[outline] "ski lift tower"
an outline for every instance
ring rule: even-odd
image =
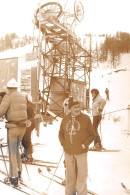
[[[42,35],[40,44],[39,45],[40,49],[39,50],[41,58],[39,66],[40,68],[40,81],[39,79],[40,87],[42,84],[42,97],[44,101],[43,113],[51,112],[58,116],[63,117],[63,102],[67,97],[72,96],[76,98],[86,107],[86,89],[89,85],[90,77],[90,55],[88,51],[82,47],[80,41],[76,35],[74,31],[74,27],[76,23],[81,21],[84,15],[84,11],[82,3],[80,1],[76,0],[73,5],[74,13],[69,13],[65,5],[64,9],[58,2],[49,2],[42,5],[36,10],[35,17],[35,25],[40,31]]]

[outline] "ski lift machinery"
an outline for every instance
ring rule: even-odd
[[[63,102],[67,97],[72,96],[76,98],[81,101],[84,107],[89,106],[86,103],[86,88],[89,88],[90,83],[90,55],[88,51],[82,47],[79,39],[75,33],[75,27],[83,18],[84,14],[84,10],[81,1],[75,0],[73,4],[73,13],[70,12],[68,8],[70,7],[68,4],[69,1],[66,2],[64,9],[60,3],[56,2],[49,2],[39,6],[35,13],[35,25],[39,30],[41,34],[39,46],[38,47],[40,60],[38,65],[39,67],[39,82],[40,88],[42,85],[42,91],[41,89],[43,103],[42,114],[46,115],[47,112],[52,113],[56,116],[63,117]],[[72,1],[71,6],[72,8]]]

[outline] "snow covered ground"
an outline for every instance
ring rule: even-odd
[[[92,72],[91,79],[91,88],[96,87],[99,89],[101,95],[105,98],[105,88],[108,87],[110,91],[110,99],[107,103],[105,107],[103,120],[102,121],[100,133],[101,135],[104,148],[113,150],[113,152],[88,152],[88,170],[89,174],[88,181],[88,189],[93,191],[100,195],[124,195],[126,194],[119,183],[123,182],[130,187],[130,157],[129,159],[130,151],[130,129],[128,129],[128,105],[130,105],[130,64],[125,64],[126,71],[112,72],[105,70],[96,70]],[[44,127],[42,122],[40,128],[40,135],[38,138],[35,131],[33,132],[32,137],[33,142],[34,146],[34,150],[33,157],[37,159],[42,159],[46,161],[55,162],[59,162],[62,153],[62,149],[59,142],[58,138],[58,134],[60,123],[60,121],[54,121],[52,125],[47,124],[47,127]],[[41,191],[45,192],[48,186],[50,181],[43,177],[38,174],[38,167],[30,165],[27,165],[32,185],[37,189]],[[64,186],[52,182],[49,188],[48,195],[64,195]],[[4,185],[0,182],[0,192],[7,194],[21,194],[17,191],[13,190],[9,187]],[[64,158],[63,157],[56,172],[56,173],[64,178],[64,167],[63,162]],[[26,170],[25,165],[23,165],[23,179],[28,181],[28,176]],[[3,123],[0,123],[2,129],[0,131],[1,132],[0,136],[6,137],[6,129],[4,129]],[[4,168],[3,162],[0,160],[0,168]],[[45,167],[39,167],[44,171],[46,171]],[[51,168],[53,173],[55,169]],[[4,149],[5,154],[7,149]],[[6,141],[6,138],[3,140]],[[89,115],[91,116],[91,112]]]

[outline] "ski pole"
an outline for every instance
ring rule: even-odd
[[[62,157],[64,153],[64,151],[63,151],[60,158],[56,168],[55,169],[55,170],[50,181],[47,189],[45,193],[43,191],[42,195],[47,195],[48,192],[51,184],[55,175],[59,165],[61,161]]]
[[[7,176],[8,174],[9,176],[7,167],[6,162],[4,156],[4,154],[2,148],[2,144],[0,144],[1,153],[3,158],[4,163],[6,170]]]
[[[30,182],[30,178],[27,166],[26,162],[24,162],[26,170],[28,177],[28,178]],[[20,149],[22,154],[22,148],[20,144]]]

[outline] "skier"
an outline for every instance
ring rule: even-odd
[[[7,84],[7,88],[8,92],[7,93],[2,100],[1,104],[0,105],[0,117],[4,116],[5,114],[5,117],[8,122],[6,123],[7,133],[7,139],[9,154],[9,162],[10,166],[9,173],[9,177],[5,178],[5,183],[10,183],[15,187],[19,186],[18,185],[18,177],[20,177],[22,170],[21,157],[19,151],[19,146],[26,129],[27,109],[27,101],[25,96],[21,93],[17,91],[18,85],[18,84],[15,79],[15,78],[10,79]]]
[[[105,90],[106,96],[106,100],[109,100],[109,91],[107,87]]]
[[[92,107],[93,122],[94,130],[95,128],[96,137],[94,141],[94,147],[93,147],[90,149],[96,150],[100,150],[102,149],[102,145],[100,137],[98,133],[98,127],[102,117],[102,112],[106,103],[105,99],[100,96],[99,91],[98,89],[92,89],[91,92],[93,98]]]
[[[33,155],[33,148],[31,138],[32,131],[34,130],[36,125],[35,124],[35,119],[31,119],[31,125],[30,127],[26,127],[26,130],[22,140],[23,151],[24,150],[21,156],[23,162],[32,162],[33,160],[32,153]]]
[[[33,155],[33,148],[31,138],[32,131],[35,129],[36,125],[35,120],[35,116],[34,107],[31,101],[31,97],[30,99],[29,97],[26,93],[26,96],[28,100],[27,103],[28,101],[28,110],[27,115],[28,113],[28,118],[31,122],[31,125],[28,127],[26,127],[26,131],[24,135],[22,140],[23,152],[21,156],[23,162],[32,162],[33,160],[32,153]]]
[[[86,114],[81,113],[81,107],[79,102],[73,98],[71,97],[68,102],[68,107],[70,111],[70,112],[63,117],[60,127],[59,134],[59,139],[62,146],[65,152],[66,177],[65,194],[66,195],[74,195],[77,190],[77,194],[87,195],[87,182],[86,184],[88,172],[87,167],[87,157],[88,147],[94,139],[95,137],[95,132],[89,116],[85,115]]]

